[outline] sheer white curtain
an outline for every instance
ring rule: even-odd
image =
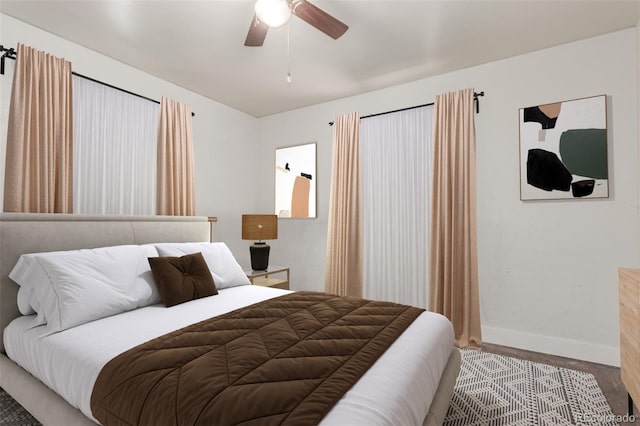
[[[431,179],[432,173],[432,134],[433,106],[427,106],[365,119],[361,121],[362,222],[363,248],[363,296],[370,299],[383,300],[426,307],[428,300],[428,256]]]
[[[132,214],[153,215],[156,211],[156,165],[158,117],[159,106],[154,103],[78,76],[73,76],[74,150],[74,212],[90,214]]]

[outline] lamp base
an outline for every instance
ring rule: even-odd
[[[270,247],[266,242],[255,242],[250,248],[251,262],[251,266],[253,270],[266,270],[268,267]]]

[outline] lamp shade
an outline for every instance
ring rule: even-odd
[[[291,15],[291,10],[287,0],[257,0],[255,6],[255,11],[259,20],[265,23],[269,26],[275,28],[282,26],[288,21]]]
[[[259,241],[264,240],[270,240],[277,239],[278,233],[278,226],[277,215],[273,214],[267,214],[263,215],[257,214],[246,214],[242,216],[242,239],[247,240],[255,240]]]

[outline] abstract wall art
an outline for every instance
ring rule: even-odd
[[[581,198],[605,198],[609,196],[607,147],[607,138],[606,95],[590,97],[523,108],[519,109],[520,165],[520,200],[566,199]]]
[[[276,149],[275,170],[275,213],[280,218],[316,218],[316,142],[307,144]]]

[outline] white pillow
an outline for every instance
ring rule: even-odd
[[[46,322],[48,331],[53,332],[59,331],[97,319],[160,302],[160,297],[154,282],[147,258],[157,256],[157,252],[153,246],[142,246],[128,245],[91,249],[23,255],[10,275],[20,285],[19,298],[21,306],[27,300],[30,307],[38,313],[38,319],[40,323]],[[21,291],[27,296],[20,296]]]
[[[197,252],[201,252],[213,276],[217,288],[221,289],[238,286],[251,284],[248,278],[225,243],[220,242],[212,243],[204,243],[158,243],[154,244],[160,256],[180,256]]]
[[[36,282],[47,282],[48,278],[42,269],[39,265],[34,265],[35,258],[35,254],[23,254],[20,258],[8,276],[20,286],[17,295],[17,303],[19,311],[22,315],[33,315],[37,310],[31,305],[36,303],[33,287],[29,284]]]

